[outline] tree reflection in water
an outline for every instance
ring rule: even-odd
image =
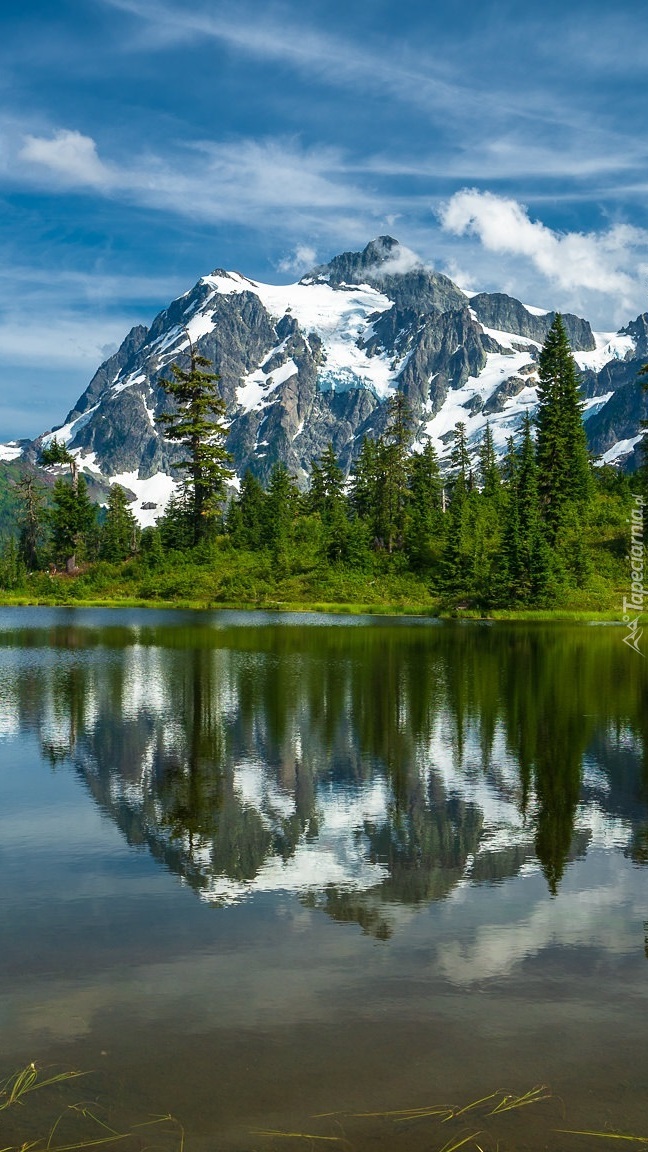
[[[625,841],[625,851],[638,866],[648,863],[646,809],[648,790],[646,674],[610,629],[534,626],[387,625],[308,627],[293,623],[243,627],[211,626],[68,628],[1,634],[4,647],[41,647],[42,662],[11,665],[3,686],[4,702],[22,729],[35,730],[52,765],[70,761],[101,808],[116,822],[131,844],[143,844],[205,899],[221,905],[258,890],[287,888],[340,921],[354,921],[379,938],[391,934],[390,908],[442,899],[461,883],[495,883],[538,861],[552,894],[557,893],[566,868],[604,827]]]

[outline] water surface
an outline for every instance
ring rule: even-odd
[[[444,1103],[461,1105],[498,1089],[519,1092],[548,1083],[557,1100],[515,1115],[480,1119],[483,1147],[582,1148],[584,1142],[552,1132],[558,1127],[615,1128],[647,1135],[648,699],[645,663],[612,627],[440,624],[430,621],[180,612],[14,609],[0,611],[0,903],[2,930],[0,1005],[0,1073],[29,1060],[94,1070],[86,1090],[116,1117],[173,1113],[183,1121],[189,1149],[295,1148],[295,1140],[257,1134],[269,1130],[345,1137],[355,1148],[441,1148],[448,1138],[435,1119],[404,1123],[356,1114]]]

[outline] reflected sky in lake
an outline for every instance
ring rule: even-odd
[[[0,611],[0,860],[3,945],[0,1023],[5,1066],[34,1057],[109,1069],[134,1107],[180,1113],[195,1146],[246,1147],[251,1123],[296,1124],[309,1108],[414,1106],[430,1089],[453,1096],[551,1081],[587,1124],[640,1118],[648,1068],[644,1027],[648,973],[645,934],[648,917],[648,681],[643,661],[623,645],[618,628],[496,625],[211,613],[18,609]],[[548,1147],[546,1131],[531,1121],[531,1147]],[[205,1067],[219,1067],[218,1083],[207,1090],[201,1079]]]

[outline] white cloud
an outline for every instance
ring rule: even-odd
[[[368,270],[374,278],[379,278],[399,274],[403,274],[425,266],[425,261],[407,246],[399,243],[398,247],[394,249],[387,260],[373,267]]]
[[[439,215],[442,227],[456,236],[474,235],[488,252],[520,257],[528,261],[551,283],[568,292],[576,292],[580,289],[616,296],[624,306],[634,300],[637,294],[638,251],[648,249],[648,232],[626,225],[614,225],[608,231],[599,233],[556,232],[539,221],[532,221],[525,206],[515,200],[476,190],[465,189],[457,193],[441,208]]]
[[[277,267],[280,272],[291,273],[296,273],[306,271],[310,269],[316,264],[317,258],[317,253],[315,248],[304,244],[299,244],[293,251],[278,262]]]
[[[23,146],[18,155],[19,160],[45,169],[62,179],[65,184],[109,188],[113,182],[113,177],[109,169],[99,158],[94,140],[74,130],[60,129],[50,137],[27,135]]]
[[[377,216],[383,208],[377,198],[351,181],[341,152],[331,148],[304,148],[291,139],[269,139],[195,143],[163,156],[148,151],[125,163],[102,161],[95,140],[67,127],[48,136],[27,135],[13,162],[5,166],[10,178],[24,184],[51,184],[52,176],[65,191],[94,189],[97,193],[158,210],[210,222],[275,227],[286,218],[303,229],[309,221],[317,231],[339,231],[340,217],[333,221],[328,214],[343,213],[349,219],[357,221],[360,214]]]
[[[119,346],[132,324],[127,316],[95,319],[75,313],[51,312],[46,316],[36,315],[31,319],[21,314],[5,316],[0,323],[0,362],[4,365],[27,365],[42,368],[66,368],[93,372],[105,358],[103,351],[106,345]]]

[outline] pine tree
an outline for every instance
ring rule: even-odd
[[[325,531],[325,545],[327,558],[332,561],[338,561],[344,558],[346,554],[350,527],[347,511],[347,504],[344,488],[344,474],[338,463],[332,443],[329,442],[319,462],[314,461],[311,474],[311,484],[308,501],[308,507],[320,515]]]
[[[307,512],[316,513],[321,515],[325,502],[325,491],[324,478],[322,468],[318,460],[312,459],[311,464],[308,493],[305,498],[304,505]]]
[[[72,573],[77,569],[77,558],[85,558],[96,521],[96,509],[89,499],[85,478],[80,474],[76,479],[76,487],[62,479],[57,480],[54,486],[52,504],[48,517],[51,529],[53,552],[56,562],[64,561],[68,572]]]
[[[501,583],[503,600],[508,603],[514,603],[518,600],[520,583],[521,563],[520,516],[518,477],[519,466],[518,458],[513,439],[507,441],[507,452],[504,465],[505,487],[505,499],[501,559]]]
[[[155,418],[164,426],[167,439],[182,444],[187,450],[186,458],[173,466],[185,472],[183,485],[187,495],[190,510],[194,545],[205,538],[223,500],[226,481],[234,474],[227,465],[231,458],[224,445],[228,430],[222,422],[226,407],[216,388],[219,376],[209,371],[210,361],[198,354],[189,340],[190,358],[189,370],[185,370],[175,363],[171,365],[174,380],[160,379],[159,384],[175,404],[176,410]]]
[[[159,528],[162,545],[165,551],[187,551],[195,544],[193,505],[189,491],[182,488],[173,493],[166,507],[163,515],[157,522]]]
[[[379,449],[377,441],[365,437],[353,470],[350,494],[351,506],[356,516],[366,524],[371,538],[375,540],[378,534],[379,484]]]
[[[427,441],[421,453],[412,454],[409,463],[409,512],[406,537],[406,549],[411,561],[415,567],[422,567],[431,561],[431,544],[434,539],[440,539],[443,529],[442,500],[442,483],[436,451],[431,441]]]
[[[410,407],[404,394],[398,390],[388,401],[388,424],[385,436],[379,443],[379,474],[382,480],[379,490],[379,535],[384,541],[388,552],[392,553],[395,549],[403,547],[406,534],[406,522],[409,496],[408,481],[408,449],[411,437],[412,416]]]
[[[479,473],[484,497],[498,502],[501,492],[501,480],[495,452],[493,438],[488,421],[484,430],[479,448]]]
[[[543,518],[550,543],[556,541],[564,524],[568,507],[572,505],[579,510],[585,507],[591,493],[591,476],[579,389],[578,370],[572,355],[562,318],[557,314],[540,353],[538,370],[539,376],[537,423],[537,458],[539,478],[539,489]]]
[[[464,422],[458,422],[454,430],[454,443],[450,458],[453,474],[451,480],[451,492],[445,525],[445,543],[443,557],[443,569],[444,583],[448,592],[461,596],[472,589],[473,559],[471,552],[469,495],[472,487],[472,474],[467,446],[466,430]]]
[[[44,540],[46,520],[45,511],[45,491],[34,475],[26,474],[16,484],[20,500],[20,507],[18,513],[19,541],[19,555],[29,571],[39,568]]]
[[[462,595],[470,590],[472,570],[472,562],[469,539],[468,491],[464,473],[460,471],[454,482],[446,522],[446,535],[442,565],[444,584],[449,594]]]
[[[523,424],[523,436],[517,474],[517,497],[519,528],[519,551],[518,586],[521,598],[526,602],[540,599],[546,590],[550,567],[549,550],[542,529],[539,496],[538,473],[531,430],[531,419],[526,412]]]
[[[273,467],[267,492],[267,512],[264,535],[264,544],[272,549],[276,554],[283,553],[290,543],[300,500],[299,490],[283,462],[277,462]]]
[[[459,479],[467,492],[471,485],[471,475],[470,458],[467,447],[466,428],[464,422],[458,422],[454,429],[454,441],[450,459],[450,463],[454,473],[453,480],[455,485]]]
[[[139,525],[129,506],[125,491],[119,484],[111,486],[106,517],[101,529],[100,538],[100,557],[111,562],[121,562],[136,553],[139,536]]]
[[[79,473],[77,461],[73,454],[69,452],[65,445],[54,436],[47,445],[42,448],[40,454],[40,463],[45,467],[64,465],[69,467],[71,477],[72,487],[76,490],[78,483],[78,479]]]
[[[264,547],[267,528],[268,506],[268,498],[260,482],[248,468],[244,476],[238,496],[232,501],[227,520],[227,529],[235,546],[245,549],[258,550]]]

